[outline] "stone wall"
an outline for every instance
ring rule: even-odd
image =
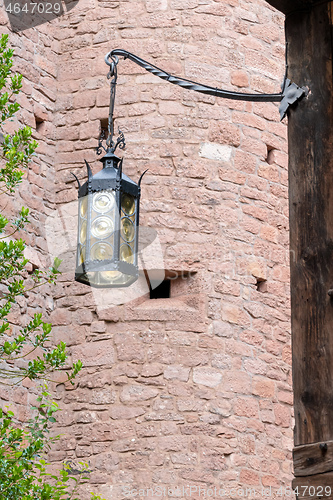
[[[287,163],[286,124],[280,124],[277,104],[230,101],[194,93],[171,85],[147,73],[129,61],[120,61],[116,106],[116,125],[125,133],[124,172],[135,180],[148,168],[142,187],[141,226],[156,230],[167,275],[172,276],[170,298],[150,299],[144,273],[139,290],[130,302],[128,294],[118,296],[118,305],[112,306],[112,295],[94,295],[90,289],[73,281],[75,232],[69,222],[63,274],[53,292],[54,305],[50,317],[55,341],[66,340],[73,360],[81,359],[85,366],[74,387],[60,382],[53,387],[62,409],[58,422],[63,438],[49,456],[57,464],[65,460],[90,462],[92,486],[83,488],[82,500],[92,488],[109,499],[121,499],[129,488],[190,486],[253,488],[291,486],[292,408],[289,306]],[[50,82],[56,77],[57,89],[50,108],[45,105],[50,128],[41,130],[42,154],[50,173],[55,165],[55,181],[48,186],[58,204],[55,214],[63,214],[78,196],[71,172],[85,179],[84,159],[88,160],[96,173],[100,166],[93,148],[108,116],[109,86],[104,56],[112,48],[124,48],[177,75],[227,89],[248,92],[277,92],[284,73],[283,17],[262,0],[151,0],[98,2],[94,0],[82,0],[69,14],[49,24],[47,31],[53,42],[47,45],[44,26],[30,32],[45,41],[39,59],[26,61],[30,72],[40,66]],[[46,198],[44,186],[40,186],[35,198]],[[36,191],[34,171],[29,189]],[[142,267],[161,269],[148,261]],[[193,489],[192,499],[204,496]],[[35,210],[43,215],[45,203]],[[68,219],[76,222],[70,208]],[[33,97],[28,94],[27,111]],[[32,93],[39,83],[33,80]]]

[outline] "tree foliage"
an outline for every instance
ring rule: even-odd
[[[24,427],[18,425],[14,418],[14,413],[8,409],[0,409],[0,500],[80,500],[75,496],[79,485],[89,480],[89,469],[87,463],[80,463],[75,476],[71,475],[71,467],[65,464],[58,474],[48,473],[48,464],[43,457],[52,444],[57,438],[49,438],[49,424],[55,422],[54,414],[58,409],[57,403],[50,401],[50,394],[44,389],[42,393],[37,399],[36,416]],[[92,500],[102,500],[101,497],[92,493]]]
[[[1,287],[0,310],[0,378],[20,382],[26,378],[32,380],[41,378],[45,379],[51,372],[64,366],[66,361],[66,345],[62,341],[52,351],[45,346],[50,339],[51,324],[44,322],[41,313],[36,313],[30,322],[22,327],[14,334],[10,324],[7,318],[18,297],[24,295],[36,288],[46,283],[54,283],[59,271],[60,260],[56,258],[52,267],[46,273],[36,268],[31,275],[27,276],[26,266],[29,262],[24,256],[25,242],[20,238],[14,239],[15,234],[24,227],[28,221],[29,209],[22,207],[16,219],[9,221],[4,214],[0,213],[0,279]],[[22,180],[24,172],[37,147],[37,142],[33,140],[31,128],[26,126],[20,128],[11,134],[5,134],[6,122],[14,117],[20,106],[16,100],[18,94],[22,86],[22,75],[12,74],[13,54],[13,49],[8,48],[8,35],[2,35],[0,42],[0,131],[2,138],[0,158],[0,194],[13,193],[15,189]],[[72,372],[67,374],[69,380],[75,377],[81,367],[80,361],[73,365]],[[27,361],[18,365],[18,359]],[[32,357],[33,352],[37,355]]]
[[[47,347],[50,340],[51,325],[43,320],[42,313],[35,313],[33,317],[27,324],[19,326],[11,324],[9,317],[14,305],[20,296],[28,297],[29,292],[47,283],[54,283],[59,273],[60,260],[56,259],[52,267],[46,273],[36,268],[31,274],[27,273],[28,260],[24,257],[25,243],[17,234],[28,223],[29,209],[22,207],[14,220],[8,219],[4,213],[0,213],[0,384],[15,385],[26,379],[35,380],[49,380],[53,372],[65,367],[67,356],[65,343],[61,342],[53,348]],[[49,429],[55,421],[55,414],[58,410],[58,405],[50,399],[50,395],[45,385],[37,401],[37,406],[32,408],[33,418],[24,424],[18,422],[9,407],[0,408],[0,500],[79,500],[76,496],[78,485],[88,479],[88,468],[86,464],[80,464],[80,468],[76,475],[71,474],[71,468],[65,465],[58,474],[50,474],[45,459],[46,453],[56,438],[50,438]],[[35,152],[38,144],[32,138],[32,131],[28,126],[20,127],[13,133],[6,133],[6,122],[12,119],[20,107],[16,99],[22,86],[22,76],[12,73],[13,57],[13,49],[8,47],[8,35],[1,35],[0,40],[0,189],[1,200],[6,195],[12,195],[23,177],[24,171]],[[67,380],[72,381],[83,365],[79,360],[67,374]],[[98,496],[92,494],[92,500],[103,500]]]

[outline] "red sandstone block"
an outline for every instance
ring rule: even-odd
[[[236,371],[224,371],[223,375],[224,377],[224,386],[226,391],[229,391],[235,394],[251,394],[251,377],[247,372],[240,370]]]
[[[247,138],[258,140],[261,138],[261,131],[251,127],[243,126],[242,129],[242,134]]]
[[[167,380],[180,380],[186,382],[187,382],[189,378],[190,368],[184,367],[180,365],[171,365],[167,367],[166,367],[164,371],[164,378]]]
[[[234,409],[235,415],[242,416],[259,418],[258,403],[255,399],[251,398],[238,398],[235,404]]]
[[[182,104],[177,102],[160,101],[159,106],[159,112],[163,115],[180,115],[184,113],[184,108]]]
[[[75,449],[75,453],[78,458],[88,457],[91,456],[92,452],[92,447],[90,446],[77,446]]]
[[[47,58],[42,56],[38,54],[36,54],[34,58],[34,62],[38,68],[45,71],[53,77],[57,77],[57,64],[51,60],[50,59],[50,54]]]
[[[96,97],[97,95],[97,100],[100,93],[100,91],[97,93],[93,91],[83,91],[85,92],[80,92],[74,95],[74,99],[73,103],[75,108],[89,108],[94,106],[95,105]]]
[[[208,403],[204,401],[199,399],[195,399],[191,398],[192,399],[178,399],[177,402],[177,410],[180,412],[202,412],[206,410],[207,410]]]
[[[79,127],[69,127],[66,126],[62,127],[58,127],[56,133],[57,139],[60,140],[70,140],[74,141],[79,139]]]
[[[199,348],[210,349],[214,349],[223,350],[224,348],[224,343],[223,339],[217,338],[206,335],[199,338],[198,345]]]
[[[280,485],[279,479],[275,476],[269,475],[265,475],[267,476],[262,476],[261,481],[263,486],[267,487],[267,488],[271,487],[274,488],[278,488]]]
[[[196,8],[199,4],[199,1],[197,0],[171,0],[170,7],[171,9],[180,10],[185,10],[192,9]]]
[[[283,403],[285,403],[291,405],[293,404],[293,396],[292,392],[288,391],[278,391],[277,396],[279,401]]]
[[[65,61],[60,63],[58,69],[58,77],[59,81],[76,80],[82,79],[86,77],[87,71],[87,65],[86,61],[78,60],[71,60],[69,61]]]
[[[251,435],[245,435],[247,434],[239,436],[238,442],[239,450],[246,454],[250,454],[251,455],[255,454],[255,438]]]
[[[89,123],[81,124],[79,128],[80,132],[80,140],[83,140],[93,138],[98,138],[100,133],[100,124],[98,120],[90,122]]]
[[[129,110],[128,113],[129,116],[143,116],[145,117],[156,110],[156,104],[152,103],[138,103],[132,105]],[[154,116],[157,120],[158,121],[159,116]]]
[[[110,408],[109,413],[110,417],[114,420],[126,420],[130,419],[135,418],[144,414],[146,410],[144,408],[140,407],[132,407],[134,406],[129,407],[122,405],[114,405]]]
[[[138,20],[140,25],[147,28],[171,28],[177,25],[179,21],[178,20],[178,13],[177,15],[169,13],[153,13],[147,16],[143,16]]]
[[[251,217],[249,217],[243,216],[242,220],[240,224],[240,227],[246,231],[247,231],[253,234],[259,234],[261,225],[257,220]]]
[[[114,349],[108,340],[104,341],[86,343],[79,346],[73,347],[71,351],[72,353],[73,361],[75,362],[79,359],[83,362],[83,366],[93,366],[108,365],[110,366],[114,363],[115,357]]]
[[[270,121],[275,121],[278,113],[278,106],[274,103],[256,103],[254,107],[254,113],[257,115]]]
[[[242,469],[240,473],[240,482],[246,485],[259,485],[259,474],[256,472],[252,470],[246,469]]]
[[[273,41],[277,41],[280,39],[281,35],[281,31],[278,26],[277,26],[273,23],[265,23],[264,25],[260,24],[252,24],[250,27],[250,31],[255,37],[263,40],[270,43]]]
[[[219,170],[219,176],[221,180],[231,182],[237,184],[244,185],[246,182],[247,176],[244,174],[236,170],[228,168],[229,167],[220,167]]]
[[[57,308],[50,314],[50,320],[52,324],[56,326],[59,325],[67,325],[71,324],[72,317],[72,313],[69,311],[65,309],[61,309]]]
[[[162,374],[163,372],[163,365],[162,365],[158,363],[152,363],[154,364],[149,364],[145,365],[142,367],[141,376],[146,377],[155,377]]]
[[[279,232],[277,228],[269,225],[264,225],[266,226],[262,226],[260,232],[260,237],[271,242],[277,243],[278,241],[279,236]]]
[[[197,384],[203,385],[209,387],[216,387],[221,383],[222,379],[222,375],[219,371],[206,367],[195,367],[193,370],[193,382]]]
[[[242,139],[241,143],[241,147],[243,151],[248,152],[255,155],[261,159],[265,159],[267,154],[267,148],[265,143],[259,140],[256,140],[252,138],[247,138],[247,137]]]
[[[249,329],[245,330],[243,330],[239,337],[241,341],[254,346],[260,346],[263,344],[264,340],[264,336],[260,333],[255,330]]]
[[[89,161],[96,158],[92,155],[92,150],[88,151],[90,150],[86,151],[82,151],[66,152],[60,153],[57,155],[57,159],[59,163],[60,168],[58,169],[60,170],[64,168],[68,168],[68,165],[72,165],[76,163],[78,163],[82,165],[83,168],[85,158],[88,162]]]
[[[73,314],[73,318],[74,324],[79,325],[89,325],[91,324],[93,320],[93,316],[92,312],[88,309],[83,309],[78,310],[74,313]]]
[[[214,334],[219,336],[222,337],[230,337],[232,336],[234,331],[232,326],[227,322],[221,321],[213,321],[213,330]]]
[[[53,326],[52,331],[52,335],[55,343],[64,342],[69,346],[77,344],[83,343],[85,339],[85,329],[81,327],[78,328],[74,325],[70,327],[66,326]]]
[[[282,357],[283,361],[287,363],[287,364],[291,366],[292,364],[292,359],[291,346],[289,345],[287,345],[283,347],[282,353]]]
[[[285,186],[280,185],[276,184],[272,184],[270,187],[270,190],[271,194],[279,198],[289,199],[288,198],[288,188]]]
[[[253,390],[253,394],[257,395],[264,398],[273,398],[275,394],[275,384],[273,381],[256,377],[254,377],[252,384]]]
[[[227,144],[236,147],[240,146],[240,129],[236,125],[229,123],[218,121],[220,122],[211,122],[209,129],[209,140],[212,142],[216,142],[222,144]]]
[[[270,133],[265,130],[262,133],[261,139],[270,149],[274,148],[276,150],[287,152],[287,142],[279,137],[275,135]]]
[[[171,462],[174,464],[189,465],[193,465],[197,463],[197,455],[194,453],[172,453],[170,459],[171,457]]]
[[[256,170],[256,166],[258,161],[258,159],[255,155],[239,150],[238,149],[235,153],[234,162],[234,167],[238,170],[249,173],[254,174]]]
[[[125,403],[130,402],[146,401],[150,399],[154,398],[159,394],[159,390],[148,387],[143,387],[139,385],[128,385],[122,389],[120,396],[120,400]]]
[[[238,70],[231,73],[231,83],[236,86],[239,87],[248,87],[249,83],[249,80],[248,75],[245,71],[239,70]]]
[[[245,125],[249,127],[251,127],[255,129],[264,130],[267,128],[267,122],[263,119],[255,115],[251,114],[247,112],[242,112],[234,111],[232,115],[232,119],[234,123]],[[241,151],[240,151],[236,153],[237,156],[237,153],[241,155]]]
[[[241,308],[233,304],[228,303],[224,301],[223,301],[221,305],[221,317],[223,321],[227,321],[227,322],[235,324],[239,324],[239,319],[242,314],[242,312]]]
[[[278,165],[285,169],[289,168],[288,167],[288,155],[284,152],[275,150],[273,153],[274,162]]]
[[[188,347],[184,348],[180,348],[178,352],[179,352],[178,356],[179,362],[186,366],[190,366],[190,367],[207,364],[209,360],[209,353],[202,350],[198,350],[197,348],[191,348]]]

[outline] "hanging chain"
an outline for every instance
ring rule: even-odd
[[[123,133],[119,130],[119,135],[116,141],[113,140],[114,134],[114,109],[116,92],[117,78],[117,65],[120,59],[116,56],[109,56],[109,55],[104,58],[106,63],[110,68],[110,69],[107,75],[108,80],[112,78],[110,85],[110,102],[109,107],[108,126],[108,130],[107,134],[106,143],[107,149],[103,145],[103,141],[105,138],[105,134],[102,130],[99,140],[98,146],[96,149],[97,155],[101,154],[103,148],[104,151],[114,153],[117,147],[121,149],[125,149],[125,138]]]
[[[113,140],[114,130],[114,119],[113,117],[115,100],[117,80],[117,65],[120,59],[116,56],[113,56],[111,59],[112,62],[110,64],[109,59],[105,62],[110,66],[109,74],[108,72],[107,78],[109,79],[113,78],[110,83],[110,102],[109,107],[108,128],[108,137],[106,141],[108,148],[114,146]]]

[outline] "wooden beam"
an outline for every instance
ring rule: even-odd
[[[294,479],[292,484],[292,488],[297,491],[297,497],[299,500],[320,499],[320,500],[327,499],[331,499],[333,495],[333,472],[328,472],[330,473],[314,475],[307,477],[298,477]]]
[[[286,17],[286,34],[288,42],[288,77],[300,86],[309,86],[309,95],[290,111],[288,117],[290,241],[292,354],[295,419],[295,446],[333,441],[333,300],[327,293],[333,286],[333,153],[332,24],[331,2],[316,4],[311,10],[296,12]],[[308,467],[309,477],[296,479],[294,485],[308,479],[310,485],[328,485],[333,487],[333,472],[316,475],[311,475],[317,470]],[[321,461],[322,472],[330,468],[331,458]],[[295,448],[295,469],[300,472],[297,448]]]
[[[289,14],[292,12],[303,10],[306,10],[319,3],[323,0],[267,0],[267,4],[268,3],[277,9],[285,14]]]
[[[327,472],[333,471],[333,441],[327,441],[329,442],[316,443],[305,445],[295,447],[293,451],[294,475],[301,477],[319,474]]]

